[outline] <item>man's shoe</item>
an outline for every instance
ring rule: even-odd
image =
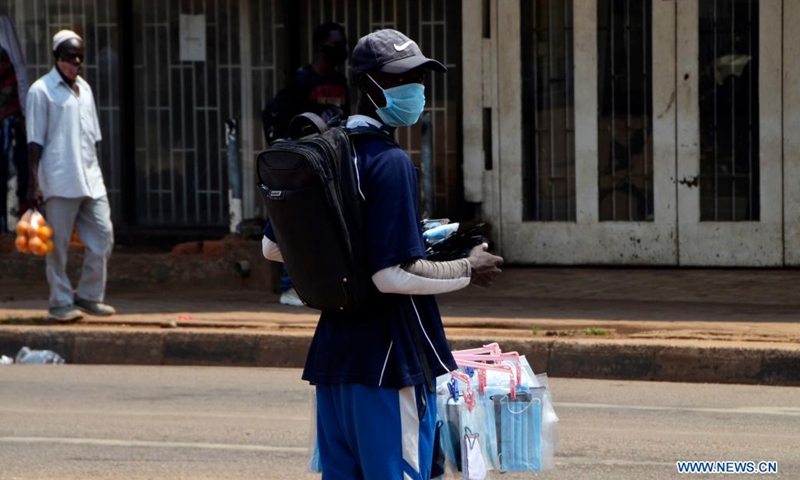
[[[284,305],[300,307],[305,306],[294,288],[290,288],[290,289],[282,293],[279,302]]]
[[[109,316],[115,314],[116,310],[112,307],[103,303],[84,300],[76,297],[74,301],[75,306],[81,310],[92,315],[99,316]]]
[[[48,320],[63,323],[77,322],[83,318],[82,314],[72,305],[66,305],[68,306],[54,307],[50,308],[48,312]]]

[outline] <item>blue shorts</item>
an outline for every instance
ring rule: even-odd
[[[399,390],[379,387],[369,387],[356,384],[316,385],[317,409],[317,438],[322,480],[429,480],[431,471],[436,417],[436,397],[421,385],[408,387]]]

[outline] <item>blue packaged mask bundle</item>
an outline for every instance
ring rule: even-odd
[[[501,472],[535,471],[542,471],[542,399],[543,389],[534,389],[526,392],[520,392],[515,399],[511,399],[509,395],[491,396],[495,409],[495,419],[497,427],[498,449],[498,455]]]

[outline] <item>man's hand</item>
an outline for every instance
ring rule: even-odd
[[[494,282],[501,272],[500,267],[504,262],[501,257],[488,253],[488,245],[484,243],[477,246],[472,249],[468,258],[472,269],[471,278],[471,283],[483,287],[488,287]]]
[[[43,203],[43,195],[41,191],[37,185],[32,185],[28,188],[27,201],[27,208],[36,208],[40,207]]]

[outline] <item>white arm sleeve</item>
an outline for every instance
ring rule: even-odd
[[[264,257],[269,260],[283,263],[283,258],[279,246],[268,238],[265,235],[262,239],[262,252]]]
[[[464,274],[455,278],[431,278],[411,273],[399,265],[385,268],[375,273],[372,279],[378,290],[384,293],[420,295],[432,295],[446,293],[462,289],[470,284],[470,271],[468,262],[465,259],[461,261],[467,262],[463,270]]]

